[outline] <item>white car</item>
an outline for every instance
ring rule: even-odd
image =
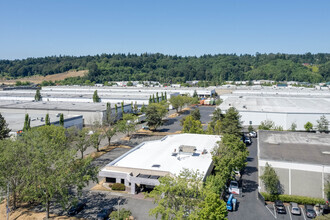
[[[236,181],[231,181],[229,187],[229,192],[233,194],[239,195],[240,191],[239,193],[239,189],[238,182]]]
[[[253,131],[249,133],[249,137],[254,138],[258,137],[257,136],[257,132]]]

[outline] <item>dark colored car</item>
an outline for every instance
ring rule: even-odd
[[[86,206],[87,201],[85,200],[83,200],[77,203],[77,204],[72,206],[68,211],[68,215],[72,216],[75,215],[84,209]]]
[[[105,208],[100,211],[97,215],[97,220],[107,220],[109,219],[109,215],[114,211],[115,211],[117,210],[113,207],[109,208]]]
[[[275,209],[277,213],[282,214],[286,214],[286,209],[282,201],[278,200],[276,200],[274,206],[275,204]]]
[[[315,213],[314,209],[312,205],[305,205],[305,209],[306,215],[308,218],[315,218],[316,216],[316,211]]]

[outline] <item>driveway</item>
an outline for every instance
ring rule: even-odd
[[[238,199],[238,207],[237,211],[233,212],[229,212],[228,217],[229,220],[242,220],[242,219],[246,220],[267,219],[274,219],[274,217],[270,211],[257,199],[258,185],[258,180],[257,157],[257,139],[253,138],[252,143],[248,148],[249,152],[249,156],[247,159],[248,163],[246,167],[242,176],[242,195]]]

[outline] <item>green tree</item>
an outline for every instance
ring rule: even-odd
[[[99,151],[99,147],[103,137],[104,136],[100,133],[102,132],[96,131],[90,136],[90,141],[92,145],[97,151],[98,153]]]
[[[131,136],[129,135],[136,130],[136,123],[137,117],[132,114],[124,114],[123,116],[123,120],[119,121],[117,125],[118,131],[127,135],[127,136]]]
[[[194,109],[193,112],[192,110],[190,114],[191,114],[195,121],[196,120],[200,120],[201,117],[200,110],[198,108]]]
[[[93,102],[96,103],[101,101],[100,96],[99,98],[97,90],[95,90],[93,96]]]
[[[267,162],[264,170],[263,175],[260,176],[260,178],[263,182],[265,187],[265,190],[270,194],[274,195],[279,194],[280,190],[279,191],[280,185],[279,179],[275,171]]]
[[[23,193],[25,185],[24,176],[29,172],[28,168],[30,164],[29,160],[27,158],[27,153],[25,144],[21,141],[16,141],[9,139],[5,139],[0,141],[0,186],[2,191],[5,192],[7,191],[7,184],[9,184],[11,194],[10,198],[13,205],[13,209],[16,209],[18,206],[18,200],[22,200],[25,194]]]
[[[0,112],[0,140],[2,140],[8,137],[9,137],[9,132],[10,134],[11,129],[8,128],[8,124],[7,124],[5,119],[4,118]]]
[[[297,125],[295,122],[293,122],[290,127],[291,132],[292,131],[296,131]]]
[[[146,118],[147,124],[152,130],[156,130],[157,128],[163,124],[163,117],[165,117],[167,110],[164,106],[158,103],[151,103],[146,109]]]
[[[156,103],[159,103],[159,99],[158,92],[156,92]]]
[[[250,132],[254,131],[254,129],[252,125],[249,125],[248,128],[249,133]]]
[[[150,94],[149,100],[149,104],[153,103],[152,100],[152,98]]]
[[[271,130],[275,128],[275,123],[273,121],[269,120],[265,120],[263,121],[262,121],[258,128],[260,130]]]
[[[157,206],[149,211],[149,215],[155,216],[155,218],[168,219],[188,219],[190,215],[195,214],[195,210],[200,208],[199,206],[203,200],[202,189],[203,186],[202,181],[202,177],[200,173],[191,171],[185,169],[177,176],[172,177],[168,175],[160,178],[159,180],[160,184],[155,186],[154,190],[149,193],[148,196],[154,198]]]
[[[49,126],[50,124],[50,120],[49,115],[47,112],[45,119],[45,125]]]
[[[122,118],[125,112],[124,109],[124,102],[125,101],[121,102],[121,108]]]
[[[161,101],[164,101],[165,99],[163,92],[161,92]]]
[[[119,210],[111,212],[110,216],[109,216],[111,220],[123,220],[130,219],[128,218],[132,215],[131,211],[124,208],[122,208]]]
[[[212,116],[211,120],[213,121],[211,122],[221,121],[224,116],[222,113],[220,108],[216,108],[213,113]]]
[[[222,180],[228,180],[233,175],[235,170],[239,170],[243,169],[246,165],[246,160],[248,153],[246,146],[240,139],[240,138],[233,134],[224,134],[221,139],[221,141],[217,147],[216,147],[212,153],[213,155],[213,160],[215,165],[215,169],[216,173],[220,175]]]
[[[309,132],[310,131],[313,129],[313,124],[311,122],[307,122],[304,126],[305,130]]]
[[[165,92],[165,97],[164,97],[166,101],[167,99],[167,92]]]
[[[198,120],[194,120],[193,116],[189,115],[185,118],[183,125],[182,133],[188,133],[203,134],[204,132],[203,128],[200,121]]]
[[[115,106],[115,120],[118,120],[118,107],[116,103]]]
[[[204,200],[201,204],[200,206],[200,210],[198,211],[198,215],[199,219],[206,219],[213,220],[226,219],[228,212],[227,213],[226,203],[222,200],[220,198],[219,194],[217,194],[211,191],[206,191],[205,194],[206,194]]]
[[[29,114],[25,114],[25,118],[23,130],[25,132],[29,130],[30,130],[31,126],[30,128],[30,121]]]
[[[63,207],[67,205],[71,196],[70,189],[75,188],[80,195],[83,188],[91,181],[97,181],[98,168],[91,166],[91,158],[85,159],[80,159],[76,160],[76,151],[75,151],[68,147],[68,143],[64,128],[62,127],[52,125],[50,126],[44,126],[36,128],[28,132],[23,134],[22,140],[25,145],[24,153],[30,162],[28,167],[26,167],[28,175],[24,175],[25,186],[24,193],[26,200],[39,202],[45,205],[46,211],[46,218],[49,219],[50,202],[55,200],[63,205]]]
[[[126,85],[129,86],[133,86],[133,84],[130,80],[129,83],[128,81]]]
[[[113,124],[115,120],[112,116],[111,102],[110,104],[109,101],[106,105],[106,109],[105,118],[103,123],[107,125],[111,125]]]
[[[324,186],[324,190],[326,198],[329,202],[330,198],[330,179],[329,179],[325,182]]]
[[[64,116],[62,112],[60,115],[60,117],[59,122],[60,126],[64,126]]]
[[[152,103],[156,103],[155,97],[153,93],[152,98]]]
[[[118,125],[116,124],[112,126],[104,126],[103,129],[104,134],[106,137],[108,141],[108,142],[109,147],[111,143],[111,139],[113,138],[113,136],[117,134],[118,130]]]
[[[198,97],[197,91],[195,90],[194,89],[193,97]]]
[[[144,104],[143,104],[140,111],[143,113],[147,112],[146,111],[146,108]]]
[[[233,134],[237,136],[241,136],[242,123],[240,120],[241,116],[240,116],[238,111],[233,107],[232,107],[230,108],[229,108],[221,121],[220,125],[220,129],[222,134]]]
[[[318,121],[317,119],[317,127],[318,131],[322,132],[330,130],[328,129],[329,125],[329,121],[327,119],[325,115],[322,115]]]
[[[134,107],[134,113],[137,114],[138,112],[138,107],[137,102],[135,102]]]
[[[169,101],[172,106],[176,111],[177,112],[181,111],[182,108],[185,104],[185,100],[183,96],[179,95],[177,96],[172,96],[169,100]]]
[[[84,157],[84,153],[90,145],[90,141],[91,141],[88,135],[88,131],[89,132],[87,128],[83,128],[83,129],[77,131],[77,134],[75,140],[75,147],[78,152],[80,152],[81,156],[81,159],[85,158]]]
[[[41,101],[42,99],[42,97],[40,93],[40,89],[37,89],[36,92],[35,97],[35,101]]]

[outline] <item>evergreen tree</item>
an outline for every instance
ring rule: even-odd
[[[99,96],[98,95],[97,90],[95,90],[93,96],[93,102],[100,102],[101,101]]]
[[[150,94],[149,100],[149,104],[153,103],[152,102],[152,98]]]
[[[49,115],[47,112],[45,119],[45,125],[50,125],[50,120]]]
[[[23,130],[25,132],[29,130],[30,130],[30,119],[28,114],[26,114],[25,117],[24,125]]]
[[[124,102],[121,102],[121,106],[122,118],[124,114]]]
[[[265,186],[266,191],[270,194],[274,195],[280,193],[280,184],[279,179],[273,167],[271,167],[267,162],[266,165],[263,175],[260,176],[260,178],[263,182]]]
[[[328,128],[329,126],[329,122],[326,117],[325,115],[322,115],[318,121],[317,119],[317,124],[318,122],[317,127],[318,131],[322,132],[330,130]]]
[[[134,106],[133,105],[133,101],[131,101],[131,110],[133,113]]]
[[[159,99],[158,92],[156,92],[156,103],[159,103]]]
[[[112,116],[111,103],[107,102],[106,107],[106,112],[105,119],[104,123],[107,125],[111,125],[113,122]]]
[[[36,92],[35,97],[35,101],[41,101],[42,98],[40,93],[40,89],[37,89]]]
[[[164,101],[165,97],[164,99],[164,95],[162,91],[161,94],[161,101]]]
[[[153,93],[152,99],[152,103],[157,103],[155,101],[155,97]]]
[[[167,92],[165,92],[165,100],[167,100]]]
[[[60,126],[64,127],[64,116],[62,112],[60,115],[60,117],[59,122]]]
[[[146,108],[144,104],[143,104],[141,108],[141,112],[144,113],[146,112]]]
[[[118,107],[116,103],[115,105],[115,120],[119,119],[118,118]]]
[[[8,137],[9,137],[9,132],[12,130],[8,128],[8,124],[7,124],[5,119],[4,118],[0,112],[0,140],[2,140]]]

